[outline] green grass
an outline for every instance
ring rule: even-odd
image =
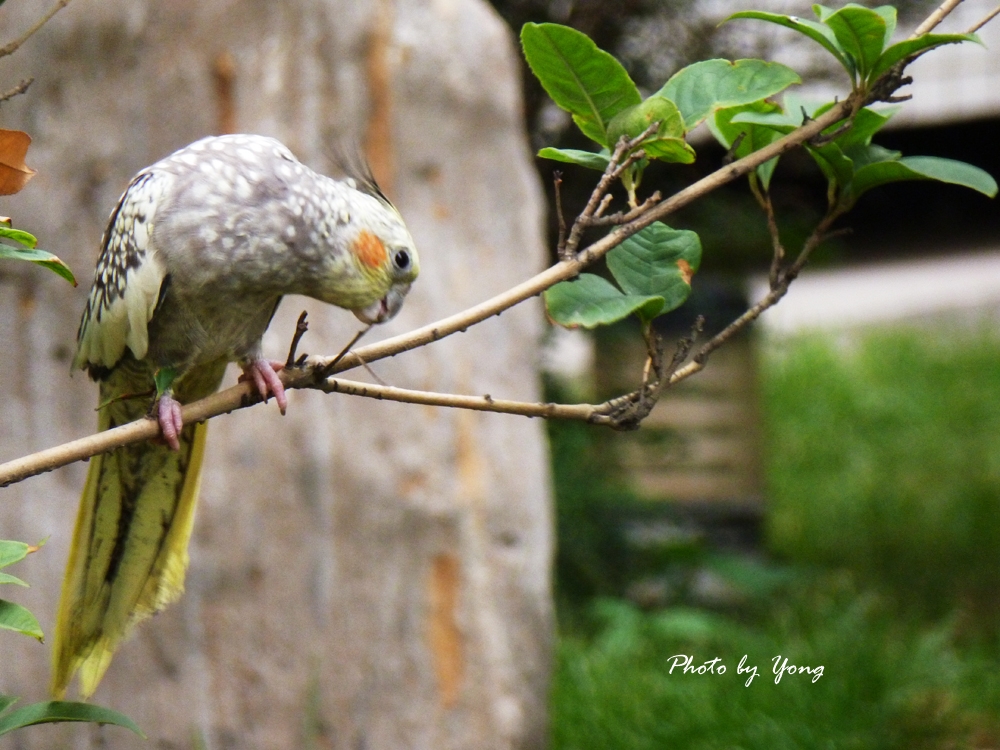
[[[1000,745],[1000,506],[1000,341],[988,335],[964,334],[935,339],[915,331],[875,332],[845,346],[818,337],[793,340],[763,357],[762,393],[768,443],[768,537],[775,561],[770,585],[747,590],[746,606],[725,614],[680,607],[645,613],[619,599],[599,599],[565,610],[552,696],[552,739],[556,750],[685,748],[729,750],[733,748],[985,748]],[[601,471],[599,462],[564,463],[587,453],[585,436],[573,432],[556,456],[557,497],[563,502],[561,540],[593,504],[607,514],[614,485],[586,474]],[[668,673],[672,656],[693,654],[695,666],[718,656],[728,671],[721,675]],[[771,659],[779,654],[796,664],[823,665],[823,677],[787,676],[775,685]],[[750,686],[736,668],[743,655],[759,672]],[[769,579],[749,569],[730,572],[735,583]],[[602,575],[595,558],[587,560],[595,581]],[[614,570],[617,581],[627,580],[627,571]]]
[[[963,697],[971,685],[981,687],[993,671],[985,662],[964,662],[956,652],[946,625],[927,628],[900,622],[874,598],[824,580],[822,587],[796,592],[788,602],[774,601],[769,615],[749,624],[702,611],[677,608],[646,614],[619,600],[598,602],[593,609],[601,624],[595,634],[562,638],[553,694],[553,746],[562,750],[617,748],[648,750],[662,748],[774,750],[785,748],[849,748],[853,749],[971,747],[974,737],[989,735],[992,719],[966,704]],[[691,655],[695,666],[718,657],[727,668],[725,674],[686,674],[668,668],[677,654]],[[772,659],[779,655],[793,664],[824,668],[816,682],[809,674],[783,675],[776,685]],[[737,673],[742,656],[759,671],[748,687],[749,673]]]
[[[864,578],[931,614],[942,615],[959,605],[995,620],[1000,588],[1000,341],[985,335],[935,339],[914,331],[889,331],[867,335],[855,348],[845,351],[818,337],[796,340],[770,358],[763,382],[769,444],[769,538],[773,551],[793,561],[849,567]]]

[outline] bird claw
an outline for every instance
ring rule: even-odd
[[[279,361],[273,360],[258,359],[242,366],[243,374],[239,379],[240,382],[249,381],[253,382],[262,399],[266,402],[272,394],[278,405],[282,415],[286,414],[287,404],[287,398],[284,387],[277,373],[284,368],[285,364]]]
[[[168,394],[163,394],[160,398],[157,405],[157,418],[161,431],[163,439],[172,450],[179,451],[179,438],[183,425],[181,413],[181,404]]]

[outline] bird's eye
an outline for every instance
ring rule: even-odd
[[[411,261],[409,253],[403,249],[396,252],[393,258],[394,264],[399,270],[405,270],[409,268]]]

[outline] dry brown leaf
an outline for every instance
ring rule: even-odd
[[[31,139],[29,135],[21,131],[0,129],[0,195],[9,195],[19,192],[36,172],[25,165],[24,161]]]

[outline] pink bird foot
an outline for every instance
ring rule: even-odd
[[[284,369],[284,362],[273,360],[258,359],[246,364],[241,364],[243,375],[239,378],[239,382],[252,381],[265,403],[270,395],[274,396],[282,415],[286,414],[287,404],[287,398],[283,384],[277,374],[280,370]]]
[[[162,434],[162,438],[172,450],[179,451],[179,438],[183,425],[180,403],[165,392],[160,398],[157,405],[157,418]]]

